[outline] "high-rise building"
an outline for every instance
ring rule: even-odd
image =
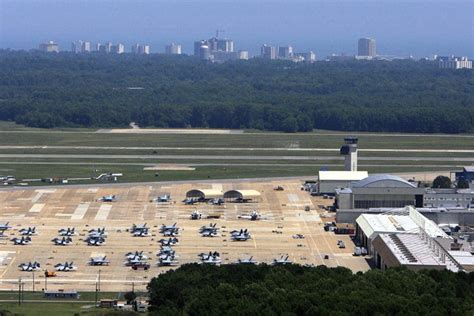
[[[140,45],[137,43],[131,46],[131,53],[136,54],[138,54]]]
[[[200,57],[200,51],[201,46],[208,46],[208,41],[204,40],[199,40],[201,41],[195,41],[194,44],[194,56],[199,57]]]
[[[119,43],[115,46],[115,50],[114,52],[118,54],[120,54],[124,53],[125,49],[123,44]]]
[[[41,43],[39,46],[39,50],[45,52],[59,52],[59,48],[58,44],[53,41],[50,41],[46,43]]]
[[[472,69],[472,60],[470,60],[466,57],[444,56],[437,56],[436,60],[438,60],[439,64],[439,68],[446,69],[461,69],[465,68],[468,69]]]
[[[112,51],[112,46],[113,46],[111,42],[106,42],[108,43],[104,44],[104,51],[107,53],[111,53]]]
[[[314,62],[316,61],[316,56],[314,52],[313,51],[309,51],[309,52],[300,53],[296,53],[294,54],[295,56],[298,60],[295,61]]]
[[[375,39],[367,38],[360,38],[358,41],[358,56],[363,56],[372,57],[372,58],[376,56],[376,44]]]
[[[84,41],[82,44],[82,51],[83,53],[87,53],[91,51],[91,43],[87,41]]]
[[[278,52],[278,58],[285,59],[289,59],[293,58],[293,50],[292,46],[282,46],[284,47],[279,47]]]
[[[202,45],[199,50],[199,58],[203,60],[210,60],[212,55],[211,55],[209,47],[205,45]]]
[[[245,50],[240,50],[238,53],[238,59],[244,60],[248,60],[249,58],[249,52]]]
[[[268,46],[267,44],[263,44],[261,48],[261,57],[264,58],[268,59],[272,59],[272,60],[276,58],[276,48],[272,46]]]
[[[71,52],[76,53],[81,53],[82,51],[83,41],[79,41],[81,40],[73,42],[71,44]]]
[[[181,54],[182,52],[181,45],[173,43],[169,43],[171,44],[165,46],[165,54]]]
[[[139,45],[138,49],[138,53],[141,54],[146,54],[146,55],[150,54],[150,46],[148,45]]]
[[[217,42],[217,51],[232,52],[234,51],[234,44],[232,40],[228,39],[218,39]]]

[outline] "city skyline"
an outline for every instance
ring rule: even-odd
[[[314,51],[320,56],[345,53],[356,53],[353,40],[362,37],[376,38],[378,55],[390,55],[424,57],[431,54],[473,56],[472,35],[472,3],[467,1],[456,1],[448,3],[440,1],[411,1],[400,4],[393,1],[339,1],[335,3],[299,1],[292,5],[287,1],[229,1],[178,1],[174,3],[162,1],[115,2],[105,1],[98,3],[87,1],[72,3],[53,1],[16,1],[4,0],[0,2],[0,48],[29,49],[37,46],[38,42],[55,41],[62,47],[69,47],[72,40],[83,39],[92,42],[121,42],[128,48],[136,42],[148,43],[152,48],[161,48],[172,42],[181,43],[183,53],[192,54],[194,41],[213,33],[217,29],[226,31],[221,37],[232,38],[236,44],[234,50],[249,50],[251,55],[258,55],[263,42],[275,47],[291,45],[301,51]],[[265,18],[260,13],[265,11]]]

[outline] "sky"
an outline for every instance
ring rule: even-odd
[[[58,42],[61,50],[69,50],[71,41],[84,40],[93,42],[122,42],[128,51],[133,43],[149,44],[152,52],[163,52],[166,44],[172,42],[181,44],[185,53],[192,53],[193,41],[213,37],[217,29],[226,31],[219,36],[233,39],[236,49],[249,50],[251,54],[256,54],[263,43],[276,46],[292,45],[296,52],[314,51],[319,59],[333,53],[356,54],[358,37],[376,38],[378,54],[385,55],[428,57],[434,54],[443,55],[458,55],[474,57],[474,1],[452,0],[337,0],[329,1],[311,0],[175,0],[171,1],[155,0],[0,0],[0,48],[25,49],[37,48],[39,43],[50,40]]]

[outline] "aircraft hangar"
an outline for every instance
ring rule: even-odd
[[[256,190],[250,190],[246,189],[248,190],[230,190],[225,192],[224,195],[224,200],[228,201],[233,200],[239,200],[244,201],[242,200],[250,201],[254,201],[254,202],[259,200],[261,196],[260,192]]]
[[[188,191],[187,190],[186,197],[189,198],[203,198],[207,200],[210,199],[215,199],[222,198],[224,193],[220,190],[212,189],[192,189]]]

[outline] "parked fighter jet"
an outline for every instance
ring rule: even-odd
[[[105,238],[103,237],[87,237],[85,240],[89,246],[100,246],[104,244],[105,244]]]
[[[261,215],[255,210],[254,210],[248,215],[243,215],[238,217],[238,218],[251,220],[252,221],[260,220],[261,219]]]
[[[19,230],[19,233],[24,236],[29,236],[36,235],[36,227],[30,227],[26,228],[23,228]]]
[[[108,196],[104,196],[98,199],[97,201],[108,202],[115,202],[117,199],[118,198],[114,195],[106,195]]]
[[[137,259],[137,258],[145,260],[148,259],[148,256],[144,254],[143,255],[143,251],[136,251],[134,252],[129,252],[125,254],[125,257],[128,259]]]
[[[31,238],[28,236],[23,236],[20,238],[14,238],[10,240],[15,244],[13,245],[27,245],[31,243]]]
[[[77,269],[77,267],[73,265],[73,264],[72,260],[69,264],[67,261],[64,264],[60,263],[59,263],[54,266],[57,271],[61,271],[65,272],[76,271]]]
[[[243,259],[241,259],[239,258],[236,263],[239,264],[241,264],[254,265],[258,263],[254,260],[253,261],[253,256],[249,257],[251,258]]]
[[[206,226],[202,226],[199,231],[202,237],[215,237],[219,236],[218,231],[219,229],[220,228],[216,227],[217,223],[212,224],[212,222],[210,225]]]
[[[187,205],[192,205],[200,201],[199,198],[187,198],[183,200],[184,204]]]
[[[198,255],[201,259],[201,263],[204,264],[218,265],[221,263],[220,254],[217,252],[211,253],[213,252],[209,252],[209,254],[202,253]]]
[[[0,231],[4,231],[13,228],[7,224],[9,224],[9,222],[4,223],[6,224],[0,224]]]
[[[176,223],[172,224],[174,225],[165,225],[163,224],[160,229],[160,232],[166,237],[174,237],[179,235],[179,227],[176,226]]]
[[[160,258],[157,264],[160,266],[174,266],[178,265],[178,262],[174,256],[168,255],[164,258]]]
[[[19,267],[21,271],[38,271],[42,268],[40,268],[40,264],[36,261],[32,262],[24,263],[22,263],[17,267]]]
[[[166,194],[159,196],[156,198],[151,201],[154,201],[159,203],[170,202],[171,200],[171,195],[169,194]]]
[[[149,227],[145,226],[148,224],[144,223],[146,224],[141,224],[137,225],[133,224],[131,231],[134,237],[145,237],[150,235],[149,232]]]
[[[62,238],[58,237],[52,239],[52,243],[53,241],[55,245],[65,246],[71,243],[72,242],[72,238],[68,236],[63,236]]]
[[[240,231],[233,231],[231,232],[231,236],[232,240],[237,241],[246,241],[252,238],[251,237],[251,236],[247,229],[240,229]]]
[[[5,186],[14,184],[16,180],[14,176],[8,175],[10,176],[0,176],[0,183],[1,181],[4,186],[5,184]]]
[[[105,227],[102,228],[92,229],[88,231],[88,237],[93,238],[106,238],[107,236],[107,234],[105,230]]]
[[[71,228],[67,227],[68,228],[63,228],[58,231],[59,235],[62,236],[68,236],[68,237],[76,235],[75,234],[75,227]]]
[[[286,257],[283,255],[278,259],[274,259],[272,263],[272,265],[281,265],[292,264],[293,262],[289,260],[289,256],[287,254]]]
[[[104,257],[93,257],[89,260],[88,264],[94,266],[98,266],[109,265],[110,263],[110,262],[107,258],[107,256],[102,256]]]
[[[199,211],[195,210],[194,210],[191,215],[191,220],[197,220],[201,219],[202,215]]]
[[[216,198],[209,200],[208,204],[215,205],[220,205],[224,204],[224,199],[220,198]]]
[[[165,251],[161,250],[157,253],[157,257],[160,259],[163,259],[169,256],[171,256],[173,258],[177,258],[179,257],[174,250],[169,251]]]
[[[160,239],[158,242],[163,246],[170,246],[178,244],[179,242],[178,238],[174,237],[171,237],[167,239]]]

